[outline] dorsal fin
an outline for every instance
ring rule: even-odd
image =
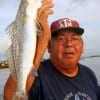
[[[11,40],[13,36],[12,35],[16,32],[14,32],[16,28],[16,22],[14,20],[6,29],[6,33]]]
[[[17,80],[17,76],[16,71],[15,62],[13,58],[13,40],[12,42],[13,38],[13,37],[16,33],[16,27],[17,29],[16,24],[16,23],[14,20],[6,29],[6,33],[9,39],[8,38],[9,46],[9,47],[6,54],[7,55],[7,59],[8,63],[11,73],[12,77],[16,80]]]

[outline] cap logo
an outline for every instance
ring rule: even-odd
[[[60,28],[67,27],[72,27],[72,23],[70,19],[64,19],[59,21]]]

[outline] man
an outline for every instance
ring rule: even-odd
[[[97,80],[93,72],[87,67],[81,64],[79,64],[79,60],[83,51],[83,47],[84,45],[82,38],[82,34],[84,33],[84,29],[80,27],[77,21],[72,20],[68,18],[64,18],[57,20],[51,24],[51,38],[48,45],[48,51],[50,54],[50,59],[47,60],[42,62],[39,67],[39,70],[36,66],[36,70],[38,69],[38,77],[33,76],[33,83],[30,89],[28,89],[29,99],[30,100],[97,100],[97,93],[98,85]],[[10,96],[14,90],[14,88],[16,87],[15,85],[11,91],[8,89],[7,91],[7,87],[6,85],[5,92],[5,97],[8,92],[11,92]],[[49,26],[45,24],[43,27],[42,23],[43,24],[41,21],[42,28],[46,31],[49,30]],[[8,84],[12,81],[9,81],[10,79],[13,80],[12,84],[14,84],[14,80],[10,77],[7,84]],[[48,26],[46,29],[45,26]],[[8,100],[10,99],[6,99],[4,100]]]
[[[41,63],[38,73],[39,75],[36,79],[36,80],[31,89],[29,93],[29,100],[97,100],[97,93],[98,85],[97,80],[93,72],[87,67],[83,65],[78,63],[81,55],[83,51],[83,44],[82,35],[84,31],[84,29],[79,26],[78,22],[67,18],[64,18],[57,20],[51,24],[51,34],[52,36],[50,41],[48,45],[48,50],[50,54],[50,59],[45,61]]]

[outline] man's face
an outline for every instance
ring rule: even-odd
[[[71,31],[60,31],[57,36],[53,37],[51,41],[51,44],[49,44],[49,48],[48,49],[51,55],[51,61],[55,64],[59,66],[63,66],[63,67],[76,65],[78,62],[80,58],[81,54],[83,51],[83,42],[81,36],[76,34],[75,32]]]

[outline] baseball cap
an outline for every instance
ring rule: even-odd
[[[72,20],[68,18],[63,18],[58,20],[57,20],[52,23],[51,26],[51,35],[52,37],[56,35],[57,35],[58,32],[62,30],[70,30],[75,32],[80,35],[82,35],[84,33],[84,29],[80,27],[78,22],[74,20]]]

